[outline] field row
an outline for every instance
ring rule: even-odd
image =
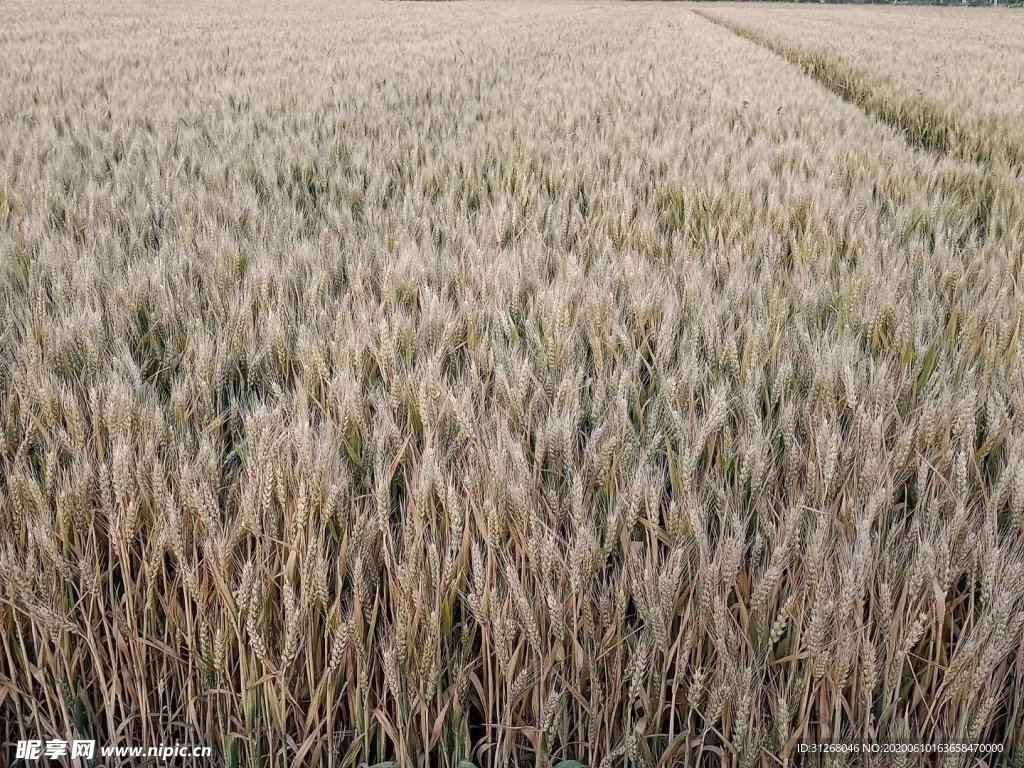
[[[797,6],[755,8],[728,5],[703,15],[783,56],[834,92],[900,131],[912,145],[934,152],[951,153],[968,162],[1006,162],[1018,170],[1024,163],[1024,45],[1020,42],[1024,27],[1016,12],[979,12],[950,9],[937,14],[934,9],[864,9],[850,6],[827,9],[808,9]]]

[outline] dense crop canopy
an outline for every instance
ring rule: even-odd
[[[925,144],[871,106],[881,93],[903,100],[863,38],[848,58],[776,33],[782,18],[760,9],[714,11],[751,40],[678,4],[280,2],[12,2],[0,32],[0,638],[0,731],[6,739],[94,737],[105,743],[209,743],[233,765],[349,765],[394,759],[403,765],[547,765],[569,757],[597,765],[793,764],[800,742],[1018,742],[1021,728],[1019,667],[1024,597],[1024,361],[1021,338],[1024,197],[1017,164],[1002,150],[979,158]],[[970,111],[953,86],[928,97],[961,117]],[[995,78],[986,60],[964,62],[964,71]],[[948,11],[916,9],[912,17],[938,21]]]

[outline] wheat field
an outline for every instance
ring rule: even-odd
[[[911,143],[932,152],[951,153],[969,162],[988,162],[996,156],[1015,166],[1024,165],[1024,29],[1018,9],[988,9],[907,7],[819,6],[784,3],[765,4],[714,4],[704,15],[782,55],[841,96],[861,105],[866,111],[901,131]]]
[[[451,3],[83,0],[7,0],[0,36],[0,754],[10,764],[17,740],[91,738],[107,744],[210,744],[219,766],[792,766],[810,763],[802,744],[998,744],[1001,764],[1022,764],[1024,628],[1024,194],[1021,129],[1024,17],[999,9],[803,9],[715,4],[473,0]],[[929,766],[990,765],[988,754],[953,750],[928,756]],[[918,765],[922,756],[898,751],[884,765]],[[861,765],[863,758],[839,751],[827,763]]]

